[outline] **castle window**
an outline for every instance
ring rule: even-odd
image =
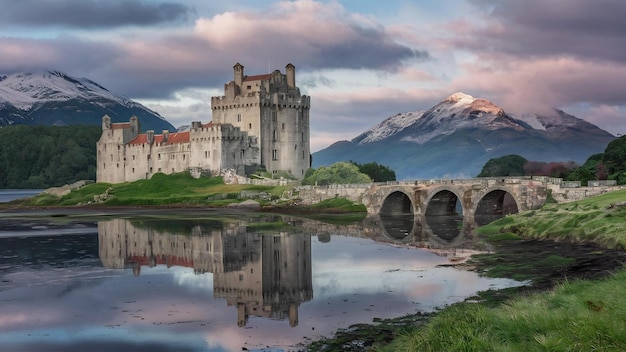
[[[158,160],[161,160],[161,155],[159,152],[158,156]]]
[[[158,172],[161,172],[161,168],[158,168]]]
[[[283,132],[285,128],[285,125],[286,124],[282,123],[282,128]]]
[[[186,155],[184,154],[182,155],[183,161],[186,159]]]
[[[245,150],[242,149],[240,153],[240,158],[243,159],[244,157]]]
[[[209,156],[209,151],[205,151],[205,158],[208,158]]]
[[[301,138],[302,142],[305,142],[305,134],[303,131],[301,134]]]
[[[279,150],[276,149],[272,150],[272,160],[278,160],[278,151]]]
[[[173,170],[170,172],[174,173],[175,171],[175,169],[174,168],[170,169]]]
[[[153,172],[153,168],[151,166],[149,171],[150,171],[151,174]]]
[[[135,155],[134,156],[133,154],[132,159],[135,160]]]
[[[106,169],[106,163],[103,163],[103,169]]]
[[[132,168],[132,173],[135,173],[135,168]]]
[[[252,125],[253,124],[249,123],[249,129],[252,129]]]
[[[272,111],[272,121],[275,122],[277,121],[277,113],[276,111]]]
[[[147,156],[147,160],[150,160],[151,159],[151,155],[149,153]]]
[[[303,149],[302,154],[302,158],[304,161],[305,157],[305,153]]]
[[[237,122],[241,122],[241,114],[237,114]]]
[[[273,136],[272,140],[275,141],[277,140],[277,131],[275,130],[273,130]]]
[[[119,167],[119,163],[118,162],[116,166],[117,166],[118,169]]]
[[[248,85],[247,88],[249,90],[251,90],[252,86],[251,88],[251,85]]]

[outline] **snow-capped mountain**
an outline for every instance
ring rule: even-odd
[[[143,130],[152,129],[160,131],[164,129],[173,130],[173,126],[157,113],[126,97],[112,93],[100,85],[88,79],[82,78],[74,78],[59,71],[47,71],[49,72],[17,73],[8,75],[0,74],[0,126],[20,124],[67,125],[73,124],[100,125],[103,114],[108,114],[114,122],[126,122],[133,114],[139,118]]]
[[[518,154],[529,160],[552,161],[575,161],[582,164],[590,155],[602,152],[614,136],[592,124],[556,109],[549,113],[517,116],[506,113],[504,109],[485,99],[476,98],[460,92],[450,96],[426,111],[407,112],[393,115],[350,141],[339,142],[313,155],[314,167],[350,160],[361,163],[374,161],[395,169],[398,179],[453,177],[475,177],[488,159],[509,154]]]

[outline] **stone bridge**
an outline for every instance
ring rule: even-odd
[[[467,217],[473,217],[477,215],[505,215],[531,209],[537,209],[545,203],[548,193],[547,183],[534,180],[514,178],[484,179],[447,180],[433,181],[415,181],[411,183],[383,184],[372,185],[363,194],[361,201],[366,207],[369,214],[396,215],[409,213],[418,215],[433,216],[462,214]]]
[[[297,188],[304,202],[312,204],[332,197],[343,197],[364,204],[369,215],[399,215],[403,214],[428,215],[450,215],[461,214],[465,216],[486,215],[504,215],[541,207],[547,199],[549,179],[545,178],[539,180],[527,178],[477,178],[473,179],[437,180],[425,180],[379,183],[356,185],[334,185],[323,187],[304,187]]]
[[[364,204],[369,215],[394,215],[411,214],[417,216],[463,215],[463,217],[472,219],[477,216],[500,216],[540,208],[545,202],[550,192],[553,199],[560,203],[582,199],[623,188],[613,184],[590,187],[571,187],[563,183],[561,178],[538,177],[512,177],[430,180],[398,181],[382,183],[317,186],[300,186],[294,189],[304,205],[311,205],[330,198],[343,197],[358,203]]]

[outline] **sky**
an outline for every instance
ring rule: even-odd
[[[210,97],[223,95],[224,84],[233,79],[233,66],[240,62],[246,75],[270,73],[291,63],[296,66],[296,83],[302,93],[311,96],[311,150],[318,151],[337,141],[351,139],[390,116],[403,112],[428,109],[457,91],[490,100],[511,113],[535,113],[554,107],[593,123],[615,135],[626,133],[626,0],[398,0],[375,1],[353,0],[306,0],[284,1],[245,0],[0,0],[0,73],[58,70],[75,77],[91,79],[113,92],[131,98],[158,112],[175,126],[211,120]]]

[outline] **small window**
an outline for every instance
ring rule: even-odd
[[[252,125],[250,122],[249,124],[249,129],[251,130],[252,129]]]
[[[241,114],[237,114],[237,122],[241,122]]]
[[[251,88],[251,85],[248,85],[247,88],[249,90],[251,90],[252,86]]]
[[[135,160],[135,155],[134,156],[133,154],[132,159]]]
[[[278,150],[276,149],[275,148],[272,152],[272,160],[278,160]]]
[[[132,168],[132,173],[135,173],[135,168]]]
[[[159,152],[158,156],[158,160],[161,160],[161,155]]]
[[[285,125],[286,124],[282,123],[282,128],[283,132],[285,129]]]

